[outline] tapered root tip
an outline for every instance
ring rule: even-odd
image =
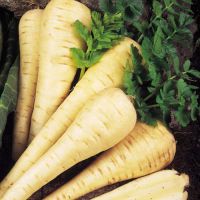
[[[186,174],[181,174],[181,176],[185,183],[185,187],[188,187],[189,185],[189,176]]]
[[[182,200],[187,200],[188,198],[188,192],[186,190],[183,194],[183,196]]]
[[[185,186],[184,188],[182,200],[187,200],[188,198],[188,192],[186,190],[187,186],[188,188],[190,183],[189,182],[189,176],[186,174],[182,174],[179,176],[181,176],[184,182]]]

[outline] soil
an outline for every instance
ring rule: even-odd
[[[28,10],[35,8],[44,8],[46,5],[50,0],[0,0],[0,7],[4,8],[14,13],[16,17],[20,17]],[[98,0],[78,0],[86,5],[90,8],[94,10],[97,10],[98,8]]]
[[[174,127],[171,130],[176,138],[177,144],[177,150],[175,158],[171,165],[167,168],[172,168],[185,173],[189,175],[190,179],[190,187],[188,188],[189,196],[188,200],[200,200],[200,137],[200,119],[196,123],[192,123],[187,128],[181,129]],[[96,158],[94,157],[78,164],[67,171],[45,186],[31,197],[30,200],[39,200],[57,188],[80,172],[80,171],[92,162]],[[11,150],[12,133],[13,121],[13,113],[9,117],[5,133],[3,139],[3,146],[0,152],[0,178],[1,180],[10,169],[13,165],[10,154]],[[194,12],[194,16],[197,20],[198,30],[195,34],[194,40],[200,37],[200,4],[199,0],[194,0],[192,8]],[[80,200],[88,200],[95,196],[97,196],[118,186],[124,183],[124,182],[102,188],[85,196],[80,198]],[[192,59],[192,63],[194,67],[200,70],[200,47],[198,47],[194,53]],[[93,3],[98,1],[96,0],[86,0],[85,3],[91,7],[91,1],[96,10],[97,6]],[[44,6],[46,1],[40,1],[40,5]],[[19,12],[17,12],[16,8],[12,11],[19,16]],[[0,0],[0,8],[2,4],[3,0]],[[7,7],[4,2],[4,7],[9,8],[8,5]],[[197,83],[198,86],[200,83]],[[28,9],[28,7],[25,8]]]

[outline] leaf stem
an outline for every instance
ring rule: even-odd
[[[147,101],[155,95],[159,89],[163,87],[163,86],[166,81],[172,80],[178,77],[176,76],[178,75],[175,75],[171,77],[167,80],[162,83],[159,87],[155,88],[155,90],[150,94],[146,97],[144,99],[145,103]],[[182,74],[186,74],[188,72],[182,72]]]
[[[174,3],[173,1],[170,5],[164,8],[161,14],[154,17],[149,24],[147,29],[150,29],[151,28],[153,23],[162,16],[164,12],[174,5]],[[140,43],[142,40],[144,36],[143,32],[138,39],[138,43]]]
[[[179,76],[175,75],[171,77],[167,80],[172,80],[177,78]],[[188,73],[185,71],[180,73],[183,75]]]
[[[172,80],[176,78],[178,76],[175,75],[171,77],[167,80]]]
[[[158,104],[151,104],[153,105],[144,106],[140,107],[140,109],[143,108],[141,109],[146,108],[157,108],[161,106]],[[168,105],[172,106],[176,105],[179,105],[179,103],[177,102],[173,102],[175,103],[169,103]]]
[[[79,78],[79,80],[82,78],[85,72],[86,68],[84,67],[82,67],[81,70]]]
[[[149,108],[158,108],[160,106],[158,104],[155,104],[147,106]]]
[[[158,89],[156,88],[153,92],[146,97],[144,99],[145,102],[149,100],[149,99],[155,95]]]
[[[174,31],[172,31],[174,32],[165,39],[167,41],[172,38],[173,38],[173,36],[179,31],[176,30]]]
[[[138,37],[138,42],[139,44],[142,40],[144,36],[144,34],[141,34],[139,38]]]

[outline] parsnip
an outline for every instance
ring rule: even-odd
[[[80,48],[84,48],[84,44],[82,40],[76,33],[74,29],[73,24],[76,20],[80,20],[83,24],[89,27],[91,21],[91,17],[90,10],[83,4],[77,1],[73,0],[51,0],[44,10],[41,26],[40,47],[39,71],[38,76],[35,102],[31,122],[29,141],[30,142],[40,130],[46,122],[51,116],[66,97],[68,93],[76,72],[76,68],[75,64],[72,59],[70,53],[70,48],[75,47]]]
[[[159,122],[157,126],[153,127],[140,122],[137,122],[134,128],[126,138],[114,147],[101,155],[100,157],[73,179],[51,194],[45,200],[55,200],[53,199],[66,200],[76,199],[79,197],[97,189],[101,187],[121,181],[146,175],[159,170],[163,168],[169,164],[173,159],[175,154],[176,146],[175,140],[172,134]]]
[[[0,185],[0,198],[2,192],[12,184],[42,156],[63,134],[70,125],[74,119],[77,114],[91,96],[96,94],[105,88],[114,87],[122,87],[123,83],[123,77],[127,59],[130,59],[130,45],[133,44],[139,48],[139,44],[128,38],[126,38],[118,44],[103,55],[102,59],[95,65],[88,69],[83,77],[77,84],[74,89],[66,99],[48,121],[37,136],[33,140],[22,155],[17,162]],[[43,148],[38,148],[38,145],[42,147]]]
[[[39,44],[40,24],[42,16],[42,10],[38,9],[34,9],[26,12],[20,20],[19,27],[20,56],[20,69],[19,88],[19,92],[17,106],[16,110],[15,119],[13,138],[12,156],[13,160],[17,160],[22,153],[25,149],[27,144],[28,137],[30,125],[31,117],[33,109],[37,78],[38,76],[39,54]]]
[[[126,95],[120,89],[114,88],[110,88],[104,90],[91,98],[81,110],[71,125],[60,139],[26,172],[15,182],[10,182],[10,187],[1,199],[2,200],[9,200],[13,199],[18,200],[25,200],[37,190],[60,174],[61,173],[77,163],[111,147],[127,136],[134,126],[136,121],[136,113],[132,104]],[[42,149],[42,141],[37,145]],[[21,168],[19,173],[24,170]],[[46,141],[46,138],[41,139]]]
[[[185,189],[189,184],[189,177],[185,174],[179,174],[177,171],[173,170],[164,170],[155,173],[132,181],[112,191],[95,198],[91,199],[94,200],[187,200],[188,195],[186,191],[184,191]],[[53,198],[50,200],[54,200]]]

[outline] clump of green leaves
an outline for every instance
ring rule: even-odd
[[[135,100],[135,106],[139,115],[140,119],[146,123],[154,125],[157,119],[161,119],[162,121],[167,122],[169,117],[172,112],[178,124],[184,127],[187,126],[190,121],[195,121],[200,110],[198,103],[198,97],[196,91],[197,87],[190,84],[194,76],[200,79],[200,72],[191,68],[190,61],[186,60],[183,66],[183,70],[174,72],[170,68],[168,72],[163,66],[156,66],[155,59],[152,60],[148,63],[143,64],[144,56],[146,52],[143,51],[142,55],[140,55],[137,49],[131,46],[132,63],[127,63],[126,71],[124,78],[124,86],[126,90],[127,94],[133,96]]]
[[[124,1],[118,0],[113,1],[111,0],[100,0],[99,3],[100,8],[106,13],[121,13],[123,17],[123,20],[127,22],[134,22],[139,19],[139,18],[143,12],[142,13],[144,6],[143,1],[139,0],[122,0]]]
[[[178,124],[184,127],[189,124],[190,120],[195,121],[200,111],[198,103],[197,87],[194,85],[196,79],[200,78],[200,72],[192,68],[188,57],[180,57],[180,51],[190,47],[192,50],[193,44],[193,35],[188,26],[193,23],[192,12],[190,8],[192,1],[190,0],[163,0],[159,1],[155,0],[149,1],[140,1],[144,5],[138,8],[137,5],[139,5],[137,0],[125,1],[115,0],[117,1],[101,0],[101,9],[105,12],[116,13],[121,11],[124,21],[129,24],[129,29],[136,30],[136,34],[132,37],[141,44],[141,56],[135,47],[131,46],[132,63],[127,63],[127,69],[124,78],[124,87],[127,93],[128,94],[133,96],[135,100],[135,105],[140,119],[149,124],[155,124],[157,119],[161,119],[165,122],[169,122],[171,114]],[[134,11],[137,7],[140,11],[130,19],[126,16],[130,15],[130,11]],[[143,15],[145,8],[148,13],[145,18]],[[122,2],[127,2],[123,9],[121,6]]]
[[[185,38],[185,34],[186,35],[190,34],[192,38],[192,33],[184,26],[190,24],[193,20],[191,16],[192,11],[188,5],[191,5],[192,1],[190,0],[163,0],[159,1],[155,0],[150,1],[144,0],[99,0],[100,9],[105,13],[110,14],[121,13],[122,17],[125,22],[124,25],[125,25],[124,29],[129,28],[135,34],[134,39],[140,42],[143,38],[145,36],[149,37],[149,35],[152,35],[152,29],[155,34],[154,26],[157,26],[166,31],[169,36],[168,40],[174,37],[177,37],[177,40],[183,39],[181,37]],[[178,23],[180,25],[178,30],[177,27]],[[140,36],[137,39],[136,36]],[[181,28],[185,27],[184,29]]]
[[[99,13],[94,11],[92,14],[91,30],[90,30],[79,21],[77,20],[74,25],[76,31],[85,42],[87,46],[87,50],[83,51],[82,49],[76,48],[71,48],[71,51],[72,57],[76,64],[78,68],[82,69],[81,70],[80,79],[84,73],[86,69],[90,67],[99,61],[105,51],[109,49],[118,42],[123,37],[122,30],[123,24],[124,22],[120,13],[116,13],[112,15],[106,14],[102,15]]]
[[[129,27],[129,25],[133,25],[131,26],[139,30],[139,32],[143,31],[143,30],[147,25],[146,21],[145,20],[141,20],[141,18],[144,12],[144,1],[142,0],[99,0],[99,6],[102,11],[109,14],[121,13],[124,23],[125,21],[124,25],[127,26],[123,28],[124,33],[131,36],[138,33],[138,30],[137,32],[132,29],[130,30],[126,28]]]

